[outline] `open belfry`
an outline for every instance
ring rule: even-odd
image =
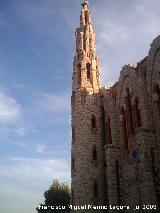
[[[129,205],[130,209],[125,208],[122,212],[132,212],[137,205],[142,209],[138,212],[160,212],[159,205],[160,207],[160,35],[155,39],[152,44],[148,55],[135,66],[130,64],[124,66],[121,70],[119,80],[111,87],[101,87],[100,78],[100,74],[99,59],[96,53],[95,34],[91,20],[91,14],[89,8],[89,2],[86,0],[82,3],[82,8],[80,18],[80,27],[76,29],[76,51],[73,64],[72,91],[71,103],[72,107],[72,129],[71,174],[72,180],[71,184],[72,204],[76,206],[92,205],[95,206],[110,206],[120,205],[125,206]],[[77,212],[93,212],[93,210],[84,210],[82,209]],[[108,212],[113,212],[113,209],[108,208]],[[105,210],[96,210],[96,212],[102,212]],[[151,205],[149,208],[145,205]],[[154,207],[150,210],[146,209]]]

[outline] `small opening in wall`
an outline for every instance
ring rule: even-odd
[[[92,130],[93,129],[97,128],[96,127],[96,119],[94,115],[93,114],[91,121]]]
[[[90,63],[87,63],[86,65],[87,75],[87,79],[90,80],[90,70],[91,66]]]
[[[73,126],[72,129],[72,138],[74,144],[75,135],[75,131]]]
[[[88,13],[89,12],[85,11],[85,24],[89,23],[88,22]]]
[[[94,147],[92,155],[93,154],[93,156],[92,156],[94,161],[98,160],[97,159],[97,151],[95,145]]]

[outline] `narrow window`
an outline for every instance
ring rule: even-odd
[[[112,144],[112,140],[111,131],[110,120],[108,117],[106,124],[106,144]]]
[[[72,141],[74,144],[75,140],[75,131],[73,126],[72,128]]]
[[[85,24],[89,23],[88,22],[88,14],[86,10],[85,15]]]
[[[121,111],[123,118],[124,118],[122,126],[123,130],[123,134],[124,138],[125,149],[128,150],[128,141],[127,128],[126,114],[124,110],[124,108],[122,108]]]
[[[87,75],[87,79],[90,80],[90,70],[91,66],[90,63],[87,63],[86,65]]]
[[[97,198],[98,196],[98,188],[97,181],[95,179],[94,186],[94,190],[93,188],[94,192],[94,198]]]
[[[97,153],[95,145],[93,150],[92,157],[95,162],[97,159]]]
[[[117,160],[116,163],[116,175],[117,189],[117,204],[120,205],[120,180],[119,169],[119,165]]]
[[[155,86],[155,91],[158,95],[158,99],[159,97],[158,102],[158,104],[157,102],[159,111],[160,113],[160,88],[158,84]]]
[[[93,114],[91,121],[92,130],[93,129],[97,128],[96,127],[96,119],[94,115]]]
[[[135,128],[139,128],[141,125],[141,121],[140,112],[138,107],[138,103],[139,105],[137,98],[135,101],[134,108],[134,112],[135,116],[134,114],[135,120]]]
[[[128,133],[129,135],[134,133],[134,127],[133,123],[132,110],[131,98],[130,95],[128,87],[126,90],[127,94],[126,99],[126,112],[127,118],[126,116],[127,121]]]
[[[106,141],[106,137],[105,124],[105,111],[103,106],[102,108],[102,126],[103,140],[104,145]]]

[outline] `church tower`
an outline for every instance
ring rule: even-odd
[[[89,4],[87,0],[82,3],[82,8],[80,18],[80,27],[76,29],[76,51],[73,64],[72,91],[72,96],[71,100],[72,108],[72,154],[71,158],[72,170],[72,181],[71,185],[72,191],[72,205],[82,205],[86,204],[95,205],[104,205],[104,179],[103,156],[102,121],[102,112],[100,92],[100,84],[99,61],[98,57],[96,53],[95,36],[91,20],[91,14],[89,8]]]

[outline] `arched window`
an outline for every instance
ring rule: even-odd
[[[97,151],[95,146],[94,146],[92,154],[92,158],[95,162],[97,159]]]
[[[134,127],[133,123],[132,110],[131,98],[130,95],[128,87],[126,90],[127,95],[126,98],[126,116],[128,131],[128,135],[135,133],[134,132]]]
[[[121,115],[123,116],[123,120],[122,123],[123,121],[122,126],[123,131],[124,141],[125,149],[128,150],[128,142],[127,127],[126,114],[124,110],[124,108],[121,109]]]
[[[98,197],[98,185],[96,180],[95,179],[93,188],[94,198],[96,198]]]
[[[110,120],[108,117],[106,124],[106,144],[112,144],[112,140],[111,131]]]
[[[154,87],[154,93],[157,95],[157,99],[156,97],[157,101],[156,99],[157,104],[159,112],[160,112],[160,88],[158,84],[157,83]]]
[[[90,63],[87,63],[86,65],[87,75],[87,79],[90,80],[90,75],[91,67]]]
[[[120,180],[119,169],[119,165],[117,160],[116,162],[116,166],[115,164],[116,168],[116,175],[117,189],[117,201],[118,203],[116,204],[120,205]]]
[[[88,11],[85,11],[85,24],[89,23],[88,22]]]
[[[97,128],[96,127],[96,119],[94,115],[93,114],[91,121],[92,130],[93,129]]]
[[[72,128],[72,140],[74,144],[75,135],[75,131],[73,125]]]
[[[139,128],[141,125],[141,121],[140,112],[138,106],[139,103],[137,99],[135,99],[133,109],[134,119],[134,123],[135,129]]]

